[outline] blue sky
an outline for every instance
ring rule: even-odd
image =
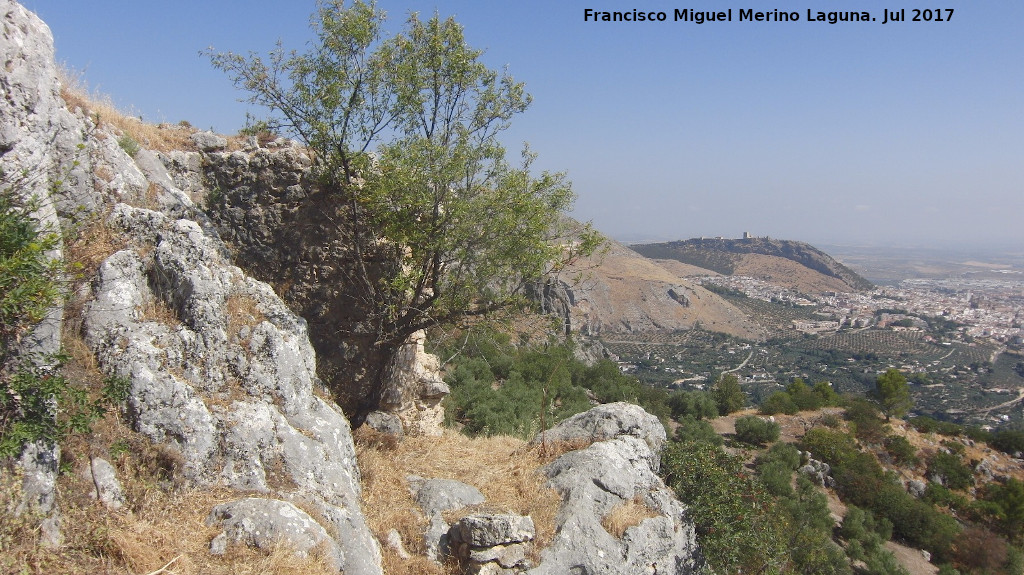
[[[703,236],[739,236],[742,232],[828,244],[1014,246],[1024,250],[1024,33],[1024,3],[995,0],[952,0],[927,4],[956,10],[950,22],[881,23],[882,11],[925,6],[913,3],[827,0],[627,2],[564,0],[560,2],[430,1],[380,1],[392,27],[399,27],[410,11],[456,16],[472,46],[486,49],[485,61],[493,67],[506,67],[534,95],[534,104],[505,135],[511,154],[526,140],[539,155],[540,168],[567,171],[578,195],[576,216],[623,240],[664,240]],[[24,0],[54,31],[58,60],[83,74],[88,84],[149,121],[188,122],[231,134],[244,124],[246,106],[237,101],[241,94],[198,53],[207,47],[238,52],[270,50],[277,40],[300,50],[308,40],[313,1],[128,2],[107,0]],[[667,11],[667,22],[583,22],[584,9]],[[806,22],[807,11],[868,10],[878,22],[829,24]],[[674,9],[733,10],[734,22],[696,24],[672,21]],[[800,22],[738,22],[739,9],[798,11]]]

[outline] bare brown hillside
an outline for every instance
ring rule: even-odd
[[[687,277],[699,269],[676,261],[666,267],[659,262],[645,258],[621,244],[612,241],[608,251],[599,259],[581,262],[576,269],[584,275],[581,280],[563,288],[562,299],[567,301],[573,329],[588,335],[686,330],[699,323],[703,328],[749,339],[763,339],[765,331],[737,308]]]
[[[794,261],[777,256],[760,254],[743,254],[738,256],[733,275],[753,277],[781,287],[788,288],[803,293],[819,293],[827,291],[850,291],[850,286],[840,278],[828,276]]]

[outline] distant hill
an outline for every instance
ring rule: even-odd
[[[617,242],[611,241],[605,254],[579,263],[577,267],[564,275],[566,279],[551,283],[544,290],[545,307],[569,320],[571,329],[586,336],[597,337],[619,334],[665,332],[691,329],[695,326],[753,340],[764,339],[766,331],[733,305],[686,277],[704,271],[675,262],[657,262],[642,256]]]
[[[759,278],[778,285],[807,293],[819,293],[823,291],[858,291],[871,289],[873,284],[817,248],[803,242],[757,237],[738,239],[702,238],[671,242],[633,245],[631,249],[644,256],[656,260],[672,260],[724,275],[745,275]]]

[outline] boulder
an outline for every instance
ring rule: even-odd
[[[626,435],[636,437],[643,440],[654,454],[659,454],[666,439],[666,433],[664,427],[656,416],[650,414],[637,405],[623,402],[599,405],[585,412],[574,415],[548,430],[534,437],[533,443],[549,442],[600,441]],[[658,458],[655,457],[654,470],[658,468]]]
[[[685,508],[656,474],[660,464],[660,455],[651,445],[662,446],[665,436],[659,420],[636,406],[612,404],[597,407],[563,422],[569,432],[554,428],[561,441],[582,438],[598,440],[586,448],[564,454],[543,469],[551,486],[562,496],[562,502],[556,520],[556,531],[552,544],[540,551],[541,563],[528,572],[537,575],[575,573],[628,574],[658,572],[685,574],[697,572],[703,563],[697,545],[694,525]],[[629,502],[642,502],[653,515],[627,528],[620,538],[605,530],[602,520],[618,506]]]
[[[464,517],[455,524],[447,534],[452,549],[467,573],[519,573],[529,566],[527,559],[529,544],[535,537],[535,528],[531,517],[509,514],[480,514]]]

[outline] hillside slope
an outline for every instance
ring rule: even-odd
[[[549,305],[559,308],[564,318],[567,314],[572,329],[590,337],[611,333],[636,333],[692,329],[698,323],[705,328],[748,339],[762,339],[765,331],[737,308],[678,272],[687,270],[671,269],[645,257],[616,242],[610,242],[608,250],[603,256],[581,262],[556,285],[548,286]],[[581,275],[578,282],[571,276]]]
[[[802,242],[764,238],[724,239],[714,238],[699,238],[665,243],[645,244],[629,246],[638,253],[651,259],[670,259],[725,275],[743,275],[761,278],[788,288],[807,293],[826,291],[857,291],[870,289],[872,284],[821,250]]]

